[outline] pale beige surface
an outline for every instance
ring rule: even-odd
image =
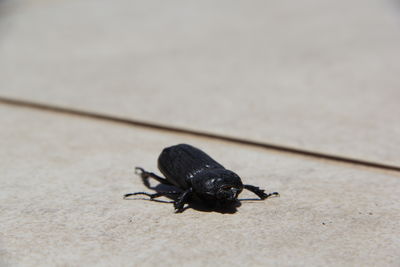
[[[0,23],[2,37],[0,43],[0,95],[88,110],[186,128],[271,143],[385,163],[400,165],[400,129],[399,120],[400,78],[400,7],[397,1],[381,0],[322,1],[318,0],[286,1],[139,1],[124,0],[112,1],[85,0],[60,1],[17,1],[18,6],[3,14]]]
[[[290,1],[127,1],[62,0],[54,1],[0,1],[0,95],[104,113],[237,137],[400,165],[399,87],[400,7],[396,1],[318,1],[314,0]],[[87,119],[0,105],[0,266],[134,266],[220,265],[247,266],[275,265],[284,266],[400,266],[400,175],[396,173],[339,164],[265,150]],[[181,142],[190,143],[203,149],[227,167],[237,172],[247,182],[281,193],[281,197],[262,202],[243,202],[234,215],[188,209],[182,214],[174,214],[172,205],[142,201],[123,201],[122,194],[129,192],[147,190],[133,173],[135,164],[156,172],[156,160],[161,148]],[[254,197],[249,193],[243,193],[242,198]]]
[[[398,266],[400,262],[400,178],[397,173],[381,172],[366,168],[357,168],[351,165],[338,165],[323,161],[295,157],[270,151],[151,131],[109,123],[30,110],[0,106],[0,180],[2,191],[0,195],[0,235],[1,261],[12,266],[86,266],[94,264],[104,266],[175,266],[179,265],[208,266],[263,266],[268,265],[291,266],[295,265],[318,266]],[[281,193],[281,197],[262,202],[243,202],[234,215],[188,209],[183,214],[174,214],[172,205],[136,200],[122,200],[123,193],[146,189],[132,172],[135,164],[156,171],[156,159],[161,148],[181,142],[187,142],[202,148],[226,166],[238,172],[245,182],[258,185]],[[241,197],[253,197],[249,192]]]

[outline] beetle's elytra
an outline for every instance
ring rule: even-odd
[[[226,207],[238,201],[237,199],[242,190],[246,189],[254,193],[262,200],[274,195],[280,195],[276,192],[266,194],[261,188],[251,185],[243,184],[240,177],[235,173],[226,169],[208,155],[199,149],[186,144],[179,144],[164,149],[158,159],[158,168],[165,177],[165,179],[151,172],[147,172],[142,168],[136,167],[136,173],[140,175],[145,185],[151,189],[148,178],[153,178],[163,184],[176,187],[176,190],[163,192],[159,192],[152,194],[144,192],[139,192],[127,194],[123,197],[128,197],[134,195],[145,195],[149,196],[151,200],[160,196],[177,195],[177,199],[173,201],[176,212],[182,212],[185,204],[195,198],[210,206]]]

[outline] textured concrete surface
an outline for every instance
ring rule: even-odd
[[[8,96],[94,111],[215,133],[369,160],[400,165],[400,127],[399,123],[400,73],[400,4],[393,0],[373,0],[327,1],[313,0],[291,1],[140,1],[123,0],[113,1],[84,0],[61,1],[16,1],[17,5],[8,4],[8,12],[2,12],[0,23],[0,95]]]
[[[295,266],[400,266],[400,178],[398,174],[292,156],[271,151],[148,130],[111,123],[5,106],[0,106],[0,180],[2,191],[0,195],[0,257],[5,266],[86,266],[94,264],[104,266],[175,266],[179,265],[204,266],[259,266],[264,265]],[[146,189],[132,172],[135,164],[156,171],[156,159],[161,148],[184,141],[202,148],[227,167],[236,171],[248,183],[259,185],[271,191],[279,191],[282,196],[264,202],[244,200],[234,215],[190,209],[181,214],[174,214],[172,205],[139,200],[121,200],[124,193]],[[242,198],[252,198],[251,193],[244,193]]]
[[[0,95],[142,120],[174,126],[369,160],[400,165],[399,87],[400,7],[397,1],[318,1],[314,0],[290,1],[128,1],[60,0],[54,1],[0,0]],[[181,266],[266,266],[400,266],[400,174],[336,163],[251,147],[84,118],[8,106],[1,103],[0,108],[0,266]],[[245,182],[281,193],[281,197],[262,201],[245,200],[234,214],[190,208],[181,214],[174,214],[172,205],[141,200],[122,200],[122,194],[146,190],[132,168],[137,165],[156,172],[156,160],[162,148],[183,142],[200,147],[228,168],[237,172]],[[254,195],[247,192],[241,198],[250,200]]]

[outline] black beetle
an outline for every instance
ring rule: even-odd
[[[173,191],[159,192],[152,194],[144,192],[140,192],[125,194],[124,198],[134,195],[144,195],[149,196],[151,200],[160,196],[177,195],[177,199],[173,201],[176,212],[182,212],[185,204],[193,198],[197,199],[209,206],[227,207],[237,202],[237,198],[244,188],[256,194],[262,200],[274,195],[280,195],[276,192],[266,194],[261,188],[251,185],[243,184],[239,176],[235,173],[225,168],[201,150],[186,144],[179,144],[164,149],[158,159],[158,168],[166,178],[163,178],[151,172],[147,172],[142,168],[136,167],[136,173],[140,175],[145,185],[151,189],[148,178],[151,177],[163,184],[177,187],[179,189]]]

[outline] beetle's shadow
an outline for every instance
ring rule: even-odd
[[[232,204],[228,206],[222,207],[210,207],[199,201],[192,201],[194,202],[190,202],[184,209],[185,210],[190,208],[196,210],[196,211],[207,212],[217,212],[223,214],[233,214],[237,212],[238,211],[237,208],[241,206],[241,202],[237,201]]]
[[[210,207],[199,201],[194,200],[188,203],[188,205],[184,208],[182,212],[190,208],[198,211],[205,212],[216,212],[224,214],[233,214],[237,212],[237,208],[241,206],[241,201],[260,201],[260,199],[252,198],[248,198],[244,199],[240,199],[229,206],[223,207]],[[144,197],[140,197],[128,198],[130,200],[144,200],[162,203],[166,203],[171,204],[177,200],[178,196],[173,194],[165,195],[165,197],[171,200],[152,199]],[[149,187],[149,189],[154,190],[154,193],[159,193],[171,191],[178,191],[183,192],[182,190],[176,187],[162,184],[157,184],[159,185]],[[153,193],[152,191],[148,193]]]

